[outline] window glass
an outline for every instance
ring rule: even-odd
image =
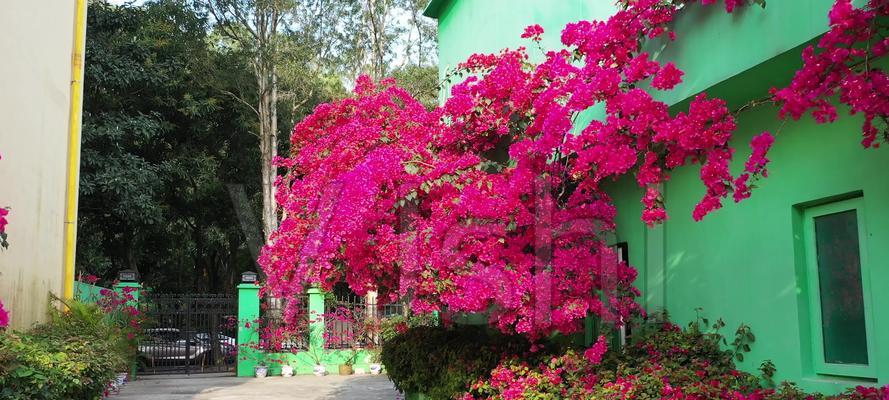
[[[814,222],[824,354],[824,362],[831,364],[868,364],[867,339],[859,247],[857,212],[853,210],[814,217]]]

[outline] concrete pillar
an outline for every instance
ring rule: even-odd
[[[120,295],[124,296],[128,294],[132,295],[133,299],[128,302],[131,306],[137,306],[141,293],[142,285],[137,282],[120,282],[113,286],[113,290]]]
[[[260,286],[255,283],[243,283],[237,286],[238,292],[238,325],[237,340],[238,346],[237,369],[237,376],[242,377],[254,376],[254,368],[256,365],[256,361],[253,355],[260,351],[255,348],[259,343],[259,335],[257,331],[257,321],[260,316],[260,303],[259,292]]]
[[[112,289],[120,296],[127,298],[127,306],[133,307],[137,310],[139,310],[139,302],[141,294],[142,286],[139,282],[120,282],[115,284]],[[130,379],[132,380],[136,378],[138,366],[134,364],[130,366]],[[127,297],[131,295],[131,298]]]
[[[324,293],[318,288],[308,288],[309,316],[310,321],[309,328],[309,351],[319,354],[323,354],[325,345],[324,340],[324,333],[325,325],[323,315],[325,312],[325,304]]]

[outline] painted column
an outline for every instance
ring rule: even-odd
[[[113,290],[120,295],[124,296],[127,294],[132,294],[133,299],[128,301],[128,305],[137,306],[140,297],[142,286],[139,282],[121,282],[113,285]]]
[[[256,365],[256,359],[255,355],[260,351],[255,348],[259,343],[259,336],[257,330],[257,320],[260,316],[260,303],[259,292],[260,286],[255,283],[243,283],[238,285],[238,327],[237,340],[238,346],[237,369],[237,377],[244,377],[254,376],[254,368]]]
[[[323,315],[325,312],[325,303],[324,294],[321,289],[317,288],[308,288],[309,316],[310,320],[309,327],[309,351],[318,355],[324,354],[325,343],[324,342],[324,335],[325,325]]]
[[[120,282],[116,284],[111,288],[119,295],[127,299],[126,305],[139,310],[139,303],[142,286],[139,282]],[[130,365],[130,378],[131,380],[135,379],[137,371],[137,364]],[[130,294],[131,298],[126,297]]]

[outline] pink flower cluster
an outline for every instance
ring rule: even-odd
[[[746,3],[746,0],[725,0],[725,8],[728,13],[732,13],[737,7]],[[718,2],[718,0],[701,0],[702,4],[705,5],[714,4]]]
[[[0,328],[4,328],[8,326],[10,321],[10,319],[8,311],[4,308],[2,301],[0,301]]]
[[[526,27],[521,37],[526,39],[530,39],[534,41],[540,41],[544,32],[543,28],[537,24]]]
[[[5,233],[5,227],[7,226],[8,222],[6,218],[9,212],[7,208],[0,208],[0,233]]]
[[[606,337],[602,336],[599,336],[596,343],[591,347],[587,349],[584,353],[584,357],[589,363],[593,365],[597,365],[601,363],[603,357],[608,350]]]
[[[96,303],[104,313],[114,320],[130,342],[129,345],[136,346],[136,338],[141,334],[143,321],[145,317],[138,308],[136,301],[137,289],[133,287],[125,287],[119,292],[104,288],[99,291],[100,297]]]
[[[829,13],[830,29],[815,46],[808,46],[803,53],[804,67],[796,73],[790,85],[784,89],[771,89],[775,100],[781,105],[780,114],[782,118],[788,115],[797,120],[810,111],[818,123],[833,122],[838,114],[832,98],[838,94],[840,102],[848,106],[851,114],[863,114],[864,118],[862,143],[865,148],[878,147],[881,141],[889,141],[889,131],[886,126],[889,113],[889,76],[875,63],[889,51],[888,28],[878,20],[889,16],[889,0],[869,0],[864,8],[855,8],[849,0],[837,0]]]
[[[644,191],[642,220],[652,225],[668,218],[660,189],[673,169],[698,162],[706,194],[692,214],[696,220],[721,206],[721,201],[736,192],[736,201],[749,195],[748,179],[764,175],[771,134],[758,135],[745,175],[735,178],[728,169],[734,151],[729,145],[736,124],[724,101],[700,94],[685,111],[672,116],[666,103],[655,100],[645,88],[668,91],[682,82],[683,74],[674,64],[662,65],[640,50],[644,39],[664,35],[679,6],[659,0],[634,0],[605,21],[582,21],[567,25],[560,36],[565,49],[549,52],[540,64],[531,64],[524,48],[471,56],[458,70],[468,78],[453,86],[446,104],[429,111],[389,79],[377,85],[364,76],[356,83],[355,96],[319,107],[292,130],[292,155],[276,161],[288,172],[277,180],[277,201],[284,218],[258,260],[268,276],[268,288],[275,296],[290,297],[313,285],[329,290],[342,279],[359,295],[375,289],[384,299],[409,298],[414,311],[487,312],[491,324],[506,332],[523,334],[533,339],[554,331],[572,332],[581,328],[580,320],[592,313],[616,324],[641,311],[634,298],[640,294],[632,285],[637,273],[606,246],[603,233],[613,230],[616,210],[601,184],[632,174]],[[601,103],[607,115],[576,132],[575,120],[578,115]],[[523,36],[538,41],[544,30],[532,25]]]

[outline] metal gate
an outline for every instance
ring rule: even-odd
[[[231,372],[235,371],[237,359],[237,297],[230,295],[192,294],[145,294],[140,301],[140,306],[145,318],[143,333],[138,347],[140,355],[140,371],[144,374],[208,373]]]

